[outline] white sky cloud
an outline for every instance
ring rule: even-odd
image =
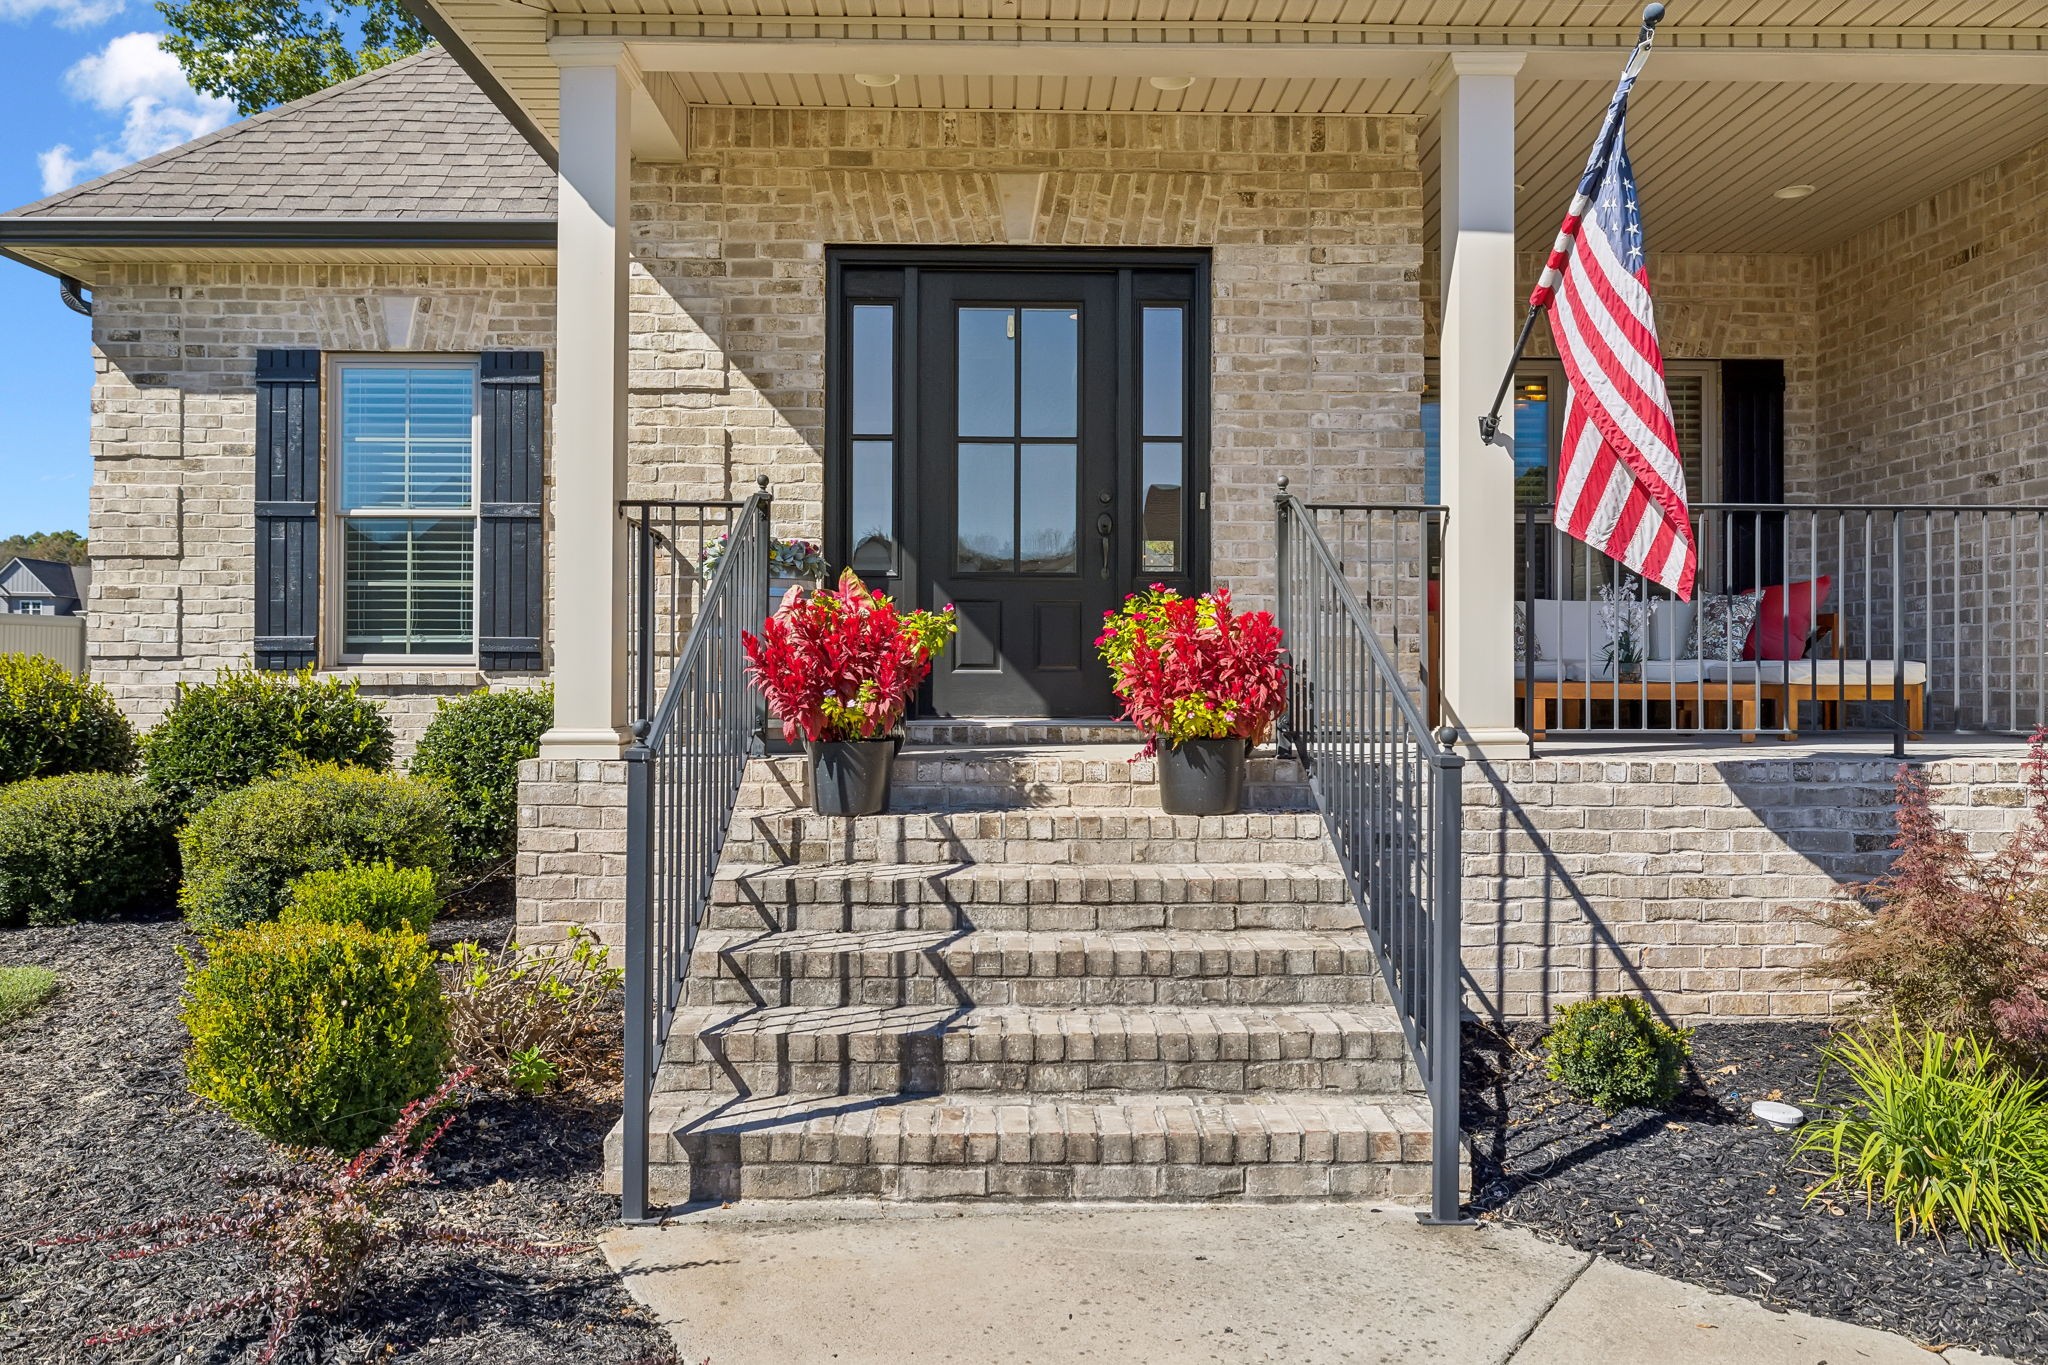
[[[71,95],[107,115],[120,114],[122,128],[81,152],[68,143],[53,146],[38,156],[45,193],[53,193],[217,129],[236,117],[231,100],[202,95],[191,88],[173,57],[159,47],[160,35],[140,32],[115,37],[99,51],[85,56],[66,72],[65,83]],[[23,0],[0,0],[1,6]]]
[[[103,22],[124,9],[124,0],[0,0],[0,20],[26,20],[47,16],[62,28],[84,28]]]

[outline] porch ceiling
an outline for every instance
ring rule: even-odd
[[[1451,50],[1512,47],[1529,53],[1518,98],[1518,234],[1532,250],[1548,242],[1640,9],[1633,0],[840,0],[408,0],[434,9],[437,28],[551,136],[558,88],[549,40],[623,40],[643,69],[656,106],[709,105],[1431,116],[1431,73]],[[1660,251],[1810,253],[2048,137],[2048,16],[2037,0],[1897,0],[1860,4],[1828,0],[1690,0],[1667,22],[1635,103],[1630,142]],[[1770,191],[1789,183],[1818,186],[1806,200],[1775,200]],[[1425,122],[1424,145],[1434,215],[1435,128]],[[872,71],[901,77],[893,87],[870,89],[852,78]],[[1152,89],[1152,75],[1193,76],[1182,91]]]

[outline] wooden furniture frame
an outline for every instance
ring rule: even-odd
[[[1889,679],[1850,681],[1838,674],[1833,680],[1788,681],[1763,684],[1764,694],[1777,704],[1786,741],[1798,738],[1798,704],[1807,701],[1821,704],[1821,728],[1829,731],[1840,729],[1840,706],[1847,702],[1906,702],[1908,738],[1919,741],[1924,730],[1926,682],[1904,682],[1905,660],[1873,660],[1894,664],[1894,676]],[[1837,612],[1816,613],[1811,640],[1829,639],[1830,651],[1812,663],[1862,662],[1846,658]]]
[[[1612,679],[1579,680],[1517,679],[1517,697],[1526,703],[1532,741],[1545,740],[1554,707],[1564,728],[1575,730],[1579,707],[1592,702],[1627,703],[1666,703],[1677,709],[1679,728],[1687,728],[1686,715],[1695,706],[1704,706],[1710,718],[1723,706],[1733,705],[1739,718],[1737,730],[1745,743],[1754,742],[1759,729],[1764,689],[1754,682],[1715,682],[1648,680],[1625,682]]]

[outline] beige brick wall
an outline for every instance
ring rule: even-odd
[[[1644,993],[1672,1014],[1710,1018],[1818,1016],[1838,1010],[1845,998],[1807,972],[1826,934],[1812,920],[1813,909],[1882,869],[1893,833],[1895,762],[1886,756],[1592,759],[1550,758],[1467,768],[1464,937],[1469,1007],[1492,1018],[1544,1018],[1557,1005],[1595,995]],[[2016,826],[2022,814],[2022,750],[2012,746],[1983,759],[1943,759],[1923,764],[1941,815],[1982,854]]]
[[[1420,268],[1423,201],[1413,121],[1399,119],[696,109],[688,163],[636,167],[633,410],[636,477],[651,496],[730,496],[767,472],[777,485],[779,530],[815,534],[821,525],[826,243],[999,245],[1009,242],[997,176],[1034,177],[1037,209],[1024,242],[1040,245],[1212,247],[1215,577],[1259,597],[1271,570],[1271,487],[1286,472],[1297,490],[1329,499],[1419,500]]]
[[[1820,341],[1818,364],[1824,397],[1818,428],[1821,455],[1817,495],[1831,501],[2048,503],[2048,142],[2043,142],[1821,253],[1816,260]]]
[[[96,282],[94,293],[93,483],[89,527],[95,567],[89,611],[92,670],[140,727],[159,719],[181,681],[203,680],[250,657],[254,631],[254,359],[258,347],[296,347],[335,351],[475,352],[486,348],[553,348],[554,287],[552,269],[427,266],[198,264],[114,267]],[[476,671],[361,670],[366,692],[384,702],[405,747],[432,716],[434,698],[484,681]],[[391,299],[415,299],[409,335],[393,337]]]
[[[623,945],[626,814],[625,763],[618,760],[532,759],[521,764],[517,867],[518,883],[517,928],[522,941],[538,942],[562,939],[571,925],[588,925],[608,944]]]

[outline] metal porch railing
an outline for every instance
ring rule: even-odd
[[[1460,1119],[1462,758],[1450,747],[1451,733],[1433,734],[1400,669],[1381,642],[1381,626],[1353,587],[1354,576],[1319,532],[1320,514],[1289,493],[1283,477],[1278,495],[1278,607],[1291,661],[1289,707],[1282,723],[1282,741],[1304,766],[1362,916],[1402,1028],[1424,1079],[1432,1115],[1432,1171],[1429,1222],[1460,1222]]]
[[[1610,599],[1629,585],[1616,563],[1553,526],[1548,505],[1519,508],[1515,576],[1525,641],[1515,667],[1525,726],[1534,735],[1649,736],[1872,731],[1898,745],[1928,729],[2024,735],[2048,716],[2048,510],[2032,506],[1700,503],[1690,508],[1699,563],[1693,603],[1679,604],[1660,588],[1633,586],[1641,605]],[[1694,629],[1695,622],[1736,596],[1762,594],[1745,639]],[[1616,658],[1608,644],[1631,620],[1641,659]]]
[[[628,1222],[646,1221],[649,1211],[651,1100],[658,1067],[683,993],[693,950],[748,759],[760,751],[761,705],[745,674],[741,632],[760,625],[768,589],[771,497],[763,478],[758,492],[736,507],[724,551],[709,578],[692,597],[687,632],[667,667],[658,702],[638,713],[633,744],[626,752],[627,826],[622,1218]],[[663,614],[657,594],[662,546],[676,546],[672,528],[645,513],[653,504],[635,503],[623,509],[634,521],[636,690],[652,697],[656,662],[665,658],[657,637],[675,617]]]
[[[643,720],[651,715],[695,622],[711,575],[704,565],[744,504],[739,500],[641,500],[624,501],[620,508],[628,523],[630,541],[628,587],[636,623],[628,644],[633,717]]]

